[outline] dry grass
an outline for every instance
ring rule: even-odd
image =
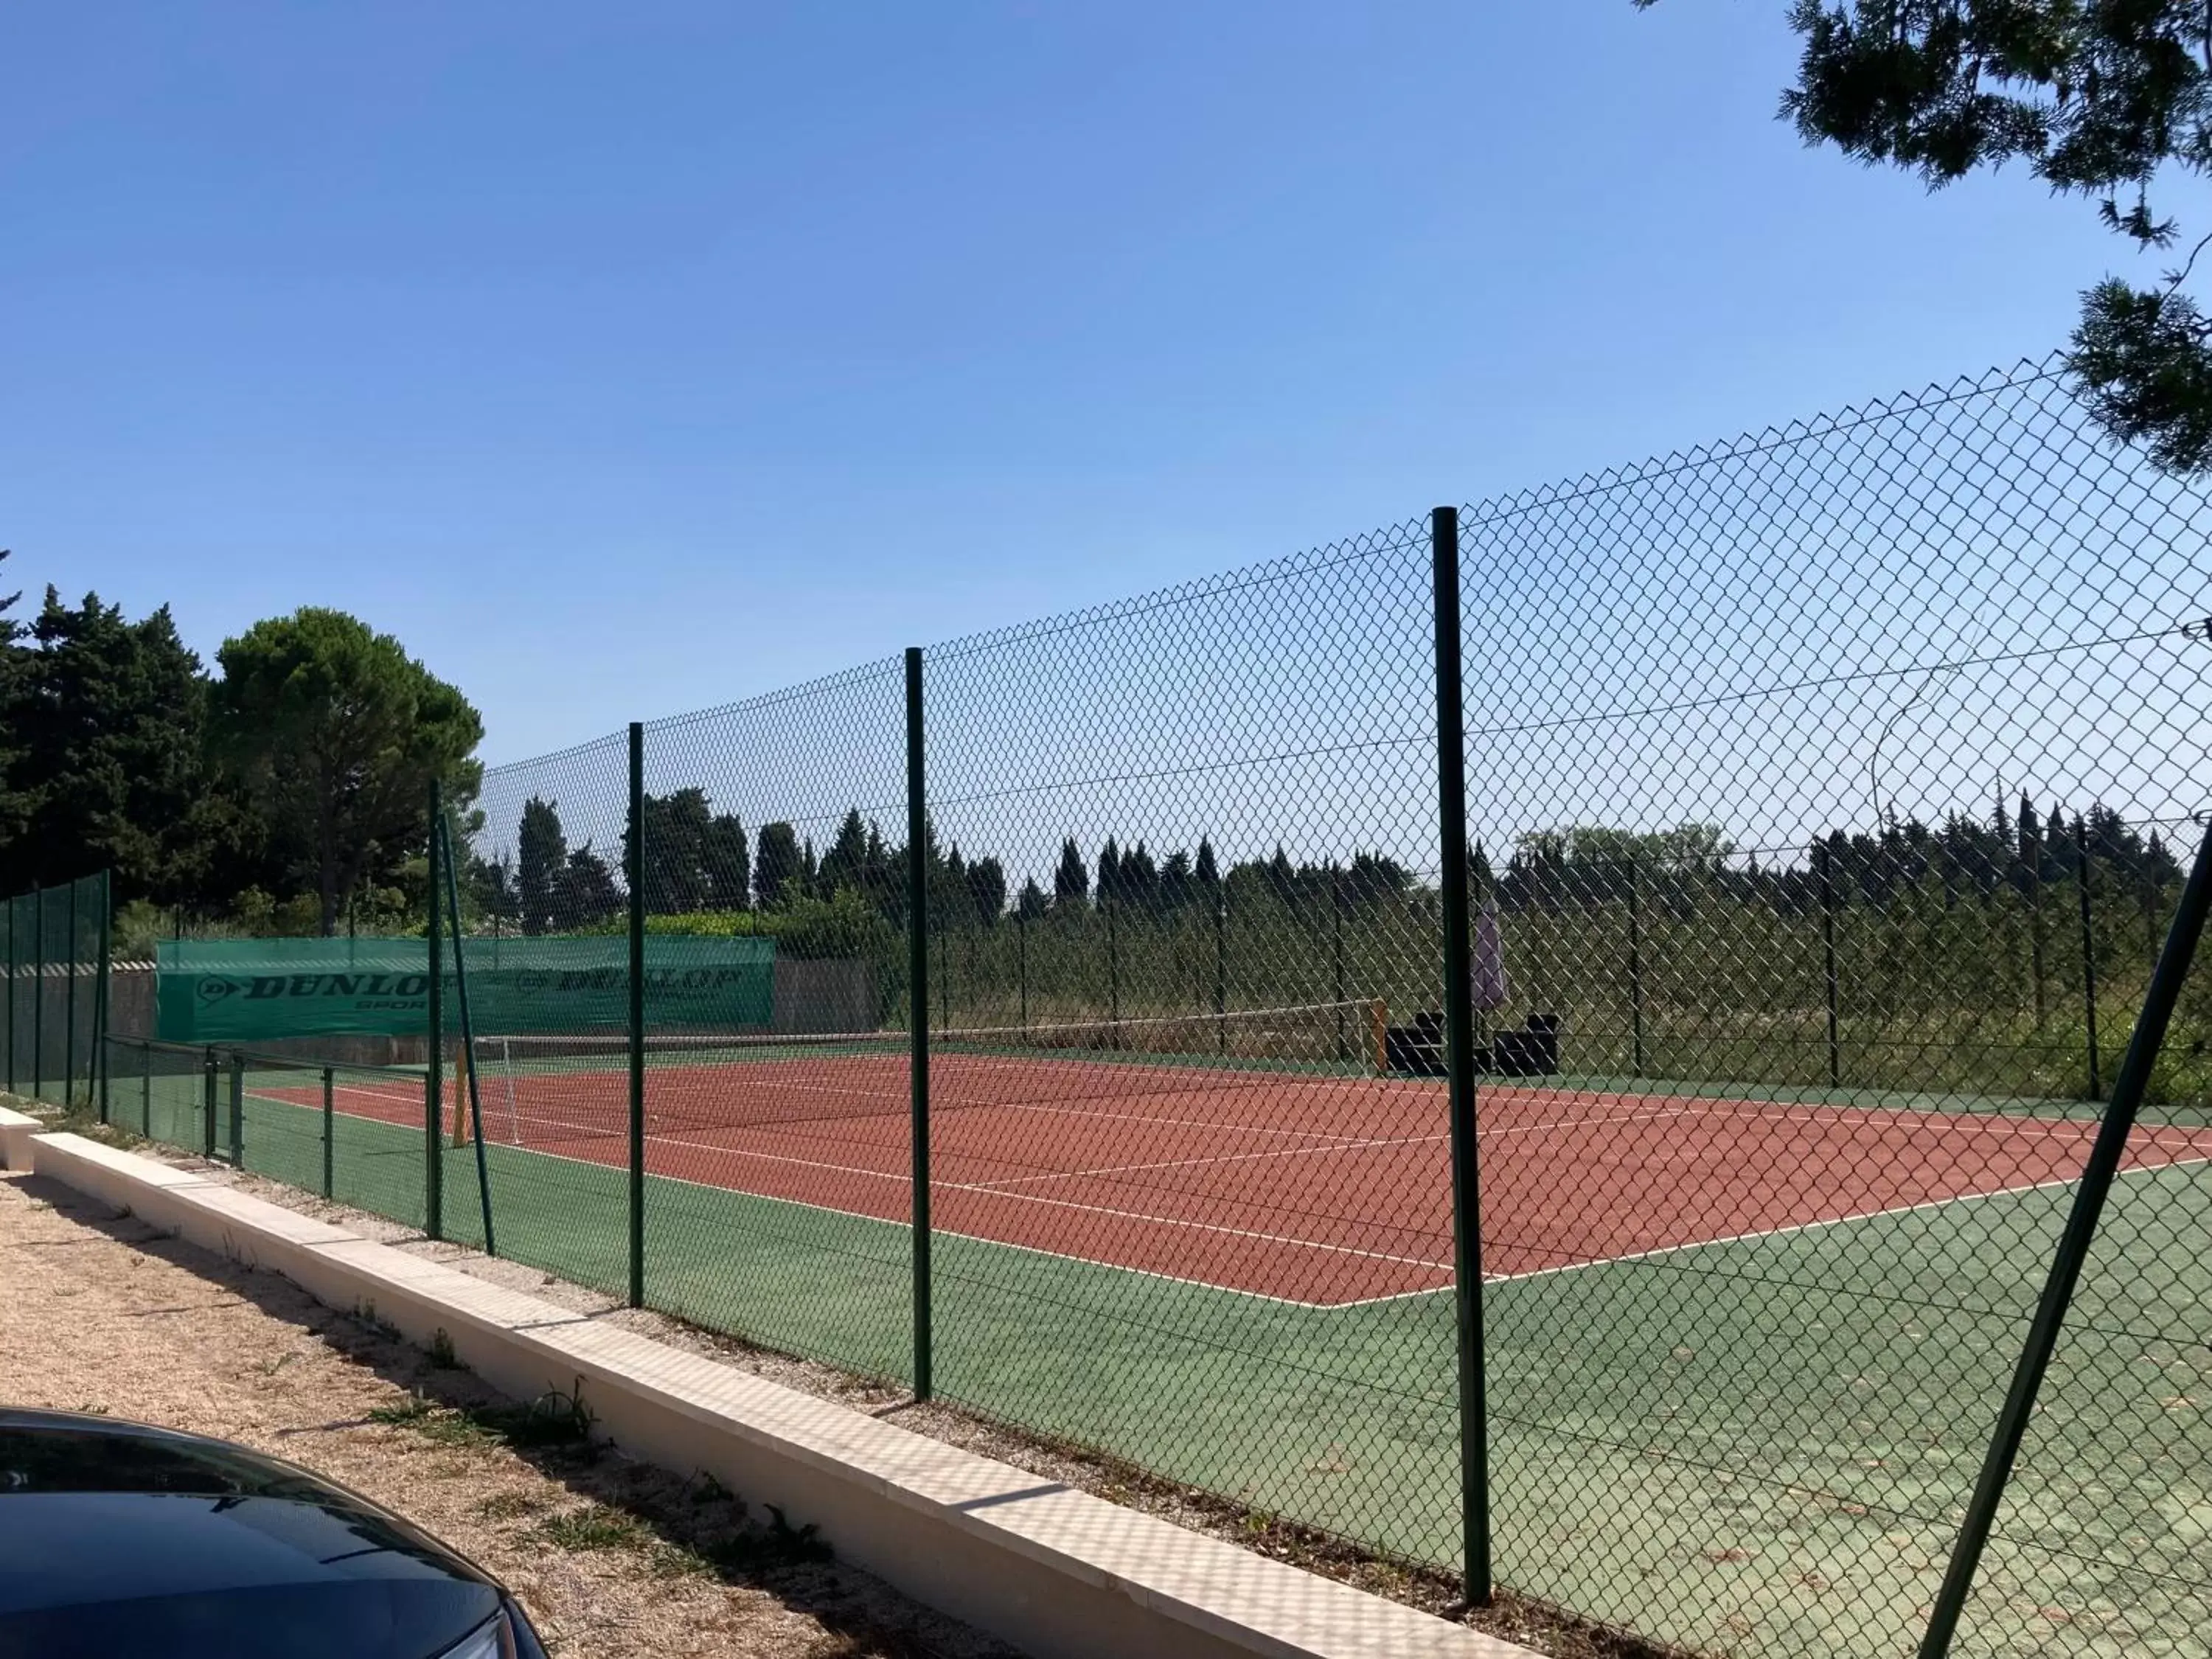
[[[501,1399],[443,1355],[413,1349],[371,1321],[335,1314],[277,1276],[252,1271],[122,1218],[54,1183],[11,1175],[0,1179],[0,1249],[9,1292],[0,1303],[0,1402],[104,1413],[224,1437],[306,1465],[407,1515],[504,1580],[522,1597],[557,1654],[638,1659],[672,1655],[792,1659],[996,1659],[1006,1650],[908,1601],[865,1574],[837,1565],[817,1540],[707,1480],[683,1480],[593,1445],[558,1401],[520,1404]]]
[[[631,1309],[615,1298],[516,1261],[490,1258],[467,1246],[431,1241],[404,1224],[78,1117],[65,1125],[78,1133],[198,1173],[505,1288],[516,1290],[789,1388],[870,1413],[910,1430],[1303,1569],[1522,1644],[1556,1659],[1671,1659],[1672,1650],[1504,1591],[1487,1607],[1467,1608],[1455,1576],[1375,1553],[1345,1540],[1247,1508],[1229,1498],[1180,1485],[1091,1449],[1072,1447],[942,1401],[915,1402],[903,1387],[780,1352],[650,1310]]]

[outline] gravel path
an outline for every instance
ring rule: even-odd
[[[557,1655],[656,1659],[672,1655],[793,1659],[1009,1659],[1008,1650],[912,1604],[868,1576],[831,1562],[811,1540],[714,1486],[690,1483],[600,1449],[549,1437],[466,1371],[444,1367],[384,1330],[322,1307],[282,1278],[242,1267],[35,1178],[9,1174],[0,1187],[0,1403],[100,1412],[224,1437],[303,1464],[407,1515],[504,1580],[522,1598]]]

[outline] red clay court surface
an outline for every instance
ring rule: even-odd
[[[941,1231],[1306,1305],[1340,1306],[1445,1290],[1452,1284],[1447,1100],[1442,1083],[1051,1058],[946,1054],[932,1061],[933,1225]],[[2095,1125],[2057,1119],[1584,1091],[1487,1082],[1479,1094],[1485,1278],[1507,1279],[2065,1182],[2079,1175]],[[902,1056],[877,1054],[647,1069],[647,1170],[667,1177],[896,1223],[909,1218],[908,1071]],[[627,1076],[618,1068],[482,1079],[488,1138],[553,1156],[619,1167],[626,1159]],[[2212,1159],[2212,1129],[2144,1128],[2133,1138],[2126,1167],[2139,1170]],[[408,1087],[340,1085],[339,1109],[395,1121],[420,1122],[420,1094]],[[319,1089],[255,1092],[319,1107]]]

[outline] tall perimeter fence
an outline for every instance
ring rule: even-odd
[[[1295,1526],[1684,1652],[1740,1655],[2184,1653],[2212,1626],[2212,979],[2191,963],[2212,882],[2201,848],[2212,724],[2212,498],[2098,441],[2048,363],[1399,525],[1297,558],[945,645],[500,769],[441,812],[433,885],[444,895],[428,1051],[466,1061],[373,1072],[118,1037],[109,1043],[114,1117],[763,1345],[889,1380]],[[655,951],[699,937],[770,941],[771,983],[722,1003],[716,972]],[[511,939],[625,939],[626,964],[530,981]],[[577,988],[623,988],[629,1009],[548,1029]]]
[[[96,1091],[101,1040],[107,1010],[110,901],[108,878],[104,872],[0,900],[0,937],[4,937],[5,995],[0,998],[0,1061],[9,1092],[64,1108],[91,1103]]]

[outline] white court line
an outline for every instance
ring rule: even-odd
[[[1515,1273],[1485,1276],[1485,1285],[1510,1283],[1565,1273],[1621,1262],[1655,1259],[1708,1247],[1780,1237],[1855,1222],[1905,1215],[1957,1204],[2074,1186],[2078,1176],[1976,1193],[1964,1193],[1900,1206],[1863,1212],[1603,1257]],[[1449,1273],[1452,1264],[1266,1232],[1143,1213],[1006,1190],[1003,1183],[937,1182],[936,1189],[963,1191],[1169,1227],[1176,1227]],[[1059,1259],[1082,1261],[1094,1265],[1291,1305],[1317,1310],[1349,1309],[1437,1294],[1455,1288],[1450,1285],[1341,1302],[1317,1303],[1276,1296],[1088,1258],[944,1230],[951,1235]],[[1486,1137],[1640,1121],[1659,1121],[1690,1115],[1702,1107],[1735,1114],[1747,1109],[1755,1113],[1798,1103],[1739,1102],[1702,1097],[1686,1097],[1682,1106],[1666,1111],[1622,1115],[1608,1118],[1559,1120],[1548,1124],[1516,1126],[1488,1131]],[[912,1175],[878,1171],[658,1135],[653,1138],[663,1144],[705,1153],[712,1152],[911,1185]],[[1127,1166],[1130,1170],[1176,1167],[1181,1164],[1206,1164],[1252,1158],[1302,1155],[1311,1152],[1347,1150],[1340,1146],[1288,1148],[1271,1152],[1228,1155],[1217,1158],[1176,1161],[1155,1165]],[[2121,1170],[2123,1176],[2212,1163],[2212,1157],[2196,1157]],[[586,1138],[605,1138],[605,1130],[567,1124],[556,1120],[532,1118],[533,1122]],[[521,1150],[600,1169],[616,1167],[599,1162],[520,1146]],[[855,1213],[800,1200],[774,1198],[769,1201],[794,1204],[834,1214],[850,1215]],[[717,1182],[696,1181],[685,1176],[658,1176],[723,1193],[733,1190]],[[1349,1150],[1360,1150],[1364,1146],[1412,1145],[1447,1137],[1419,1137],[1403,1141],[1355,1143]],[[2087,1129],[2094,1126],[2068,1120],[2033,1120],[2060,1128]],[[2026,1126],[2022,1121],[1995,1118],[1986,1127],[2015,1130]],[[411,1095],[379,1096],[372,1089],[356,1089],[374,1097],[411,1100]],[[1023,1181],[1067,1178],[1064,1176],[1008,1178]],[[1980,1119],[1947,1118],[1945,1121],[1968,1121],[1983,1127]],[[1115,1173],[1109,1170],[1070,1172],[1066,1175]],[[863,1217],[881,1222],[884,1218]]]
[[[1976,1193],[1965,1193],[1912,1204],[1691,1242],[1514,1273],[1483,1276],[1485,1286],[1550,1277],[1626,1262],[1650,1260],[1711,1247],[1783,1237],[1855,1222],[1908,1215],[1955,1205],[2077,1186],[2081,1177],[2076,1176]],[[2118,1176],[2142,1175],[2212,1164],[2212,1154],[2119,1170]],[[1350,1308],[1434,1295],[1455,1286],[1447,1285],[1352,1302],[1318,1305]]]
[[[1073,1261],[1212,1291],[1319,1312],[1358,1304],[1307,1301],[1112,1262],[936,1226],[933,1234],[1064,1261]],[[700,1189],[723,1197],[746,1197],[880,1226],[908,1227],[911,1224],[805,1200],[758,1194],[697,1178],[649,1171],[654,1179]],[[514,1148],[533,1156],[572,1164],[602,1172],[622,1166],[515,1143]],[[830,1165],[817,1165],[820,1168],[910,1183],[910,1177]],[[733,1149],[656,1137],[656,1141],[728,1155]],[[548,1127],[568,1127],[578,1137],[605,1139],[605,1132],[555,1124],[550,1120],[530,1119]]]
[[[1010,1101],[962,1102],[954,1090],[939,1097],[939,1110],[960,1112],[1006,1111],[1154,1126],[1230,1130],[1248,1134],[1322,1139],[1355,1144],[1359,1137],[1322,1129],[1298,1129],[1224,1120],[1194,1120],[1129,1112],[1109,1111],[1066,1103]],[[858,1116],[904,1119],[911,1108],[907,1094],[826,1084],[790,1084],[778,1080],[775,1092],[836,1096],[884,1103],[878,1109]],[[851,1120],[833,1115],[817,1117],[795,1116],[787,1120],[730,1123],[730,1129],[773,1130],[787,1124],[795,1129],[809,1123]],[[1188,1087],[1153,1091],[1158,1094],[1223,1092]],[[585,1100],[596,1101],[604,1091],[582,1091]],[[569,1073],[566,1080],[580,1083],[586,1079]],[[1103,1099],[1112,1096],[1089,1096],[1078,1098]],[[1345,1079],[1328,1079],[1340,1085]]]
[[[1431,1268],[1445,1265],[1380,1251],[1203,1222],[1170,1218],[1029,1194],[1005,1192],[975,1182],[933,1182],[933,1192],[959,1191],[1170,1227],[1176,1227],[1353,1257]],[[659,1144],[694,1150],[911,1185],[911,1174],[868,1170],[778,1154],[756,1152],[661,1136]]]
[[[1450,1133],[1445,1133],[1401,1138],[1381,1138],[1322,1146],[1187,1158],[1134,1164],[1099,1167],[1009,1178],[998,1182],[975,1183],[977,1189],[1002,1190],[1012,1185],[1249,1161],[1448,1142]],[[1510,1135],[1646,1121],[1665,1121],[1684,1115],[1677,1111],[1623,1114],[1607,1117],[1567,1120],[1483,1131],[1480,1139],[1490,1139]]]

